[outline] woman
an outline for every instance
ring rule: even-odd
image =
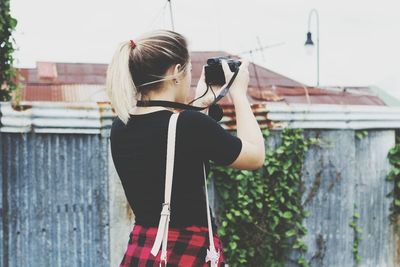
[[[107,70],[107,93],[117,114],[112,124],[110,137],[112,157],[128,201],[135,215],[135,224],[130,234],[126,251],[120,266],[159,266],[161,252],[154,256],[150,253],[157,231],[164,194],[168,121],[171,115],[178,111],[160,106],[136,106],[138,100],[162,100],[185,103],[190,90],[191,80],[191,64],[186,40],[181,34],[166,30],[158,30],[146,34],[135,40],[130,40],[120,44]],[[249,78],[247,61],[242,61],[239,72],[229,92],[235,107],[237,124],[237,137],[226,131],[212,118],[202,112],[186,110],[180,112],[176,127],[175,157],[171,201],[171,213],[168,235],[168,266],[209,266],[209,262],[205,263],[206,251],[209,246],[206,203],[204,191],[203,161],[206,165],[206,172],[209,172],[208,159],[217,164],[234,168],[252,170],[261,167],[264,161],[264,142],[261,131],[250,107],[246,94]],[[221,252],[218,266],[224,266],[223,244],[219,238],[214,218],[212,220],[215,247]],[[201,96],[206,90],[204,68],[196,90],[196,96]],[[213,95],[209,93],[193,103],[197,106],[207,106],[213,99]],[[230,80],[232,74],[227,63],[222,62],[226,80]],[[215,88],[217,93],[224,87]]]

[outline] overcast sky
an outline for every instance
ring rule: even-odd
[[[189,39],[190,51],[219,50],[235,53],[256,49],[259,45],[258,37],[262,46],[280,44],[265,50],[261,53],[253,53],[253,60],[260,65],[309,85],[316,85],[316,53],[310,56],[305,53],[304,45],[308,24],[309,11],[313,8],[318,9],[320,24],[320,85],[379,85],[394,93],[400,91],[400,4],[398,0],[273,0],[249,0],[245,1],[227,0],[171,0],[174,18],[175,30],[185,35]],[[88,63],[109,63],[118,43],[138,36],[142,33],[157,28],[171,28],[169,8],[166,0],[117,0],[111,1],[97,0],[11,0],[11,13],[18,21],[17,29],[14,35],[19,50],[15,52],[17,67],[35,67],[35,61],[79,62]],[[316,20],[313,16],[311,25],[314,41],[316,37]],[[242,54],[247,58],[251,60],[250,54]]]

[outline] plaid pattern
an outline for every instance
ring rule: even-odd
[[[203,226],[197,226],[193,225],[185,228],[169,228],[168,234],[167,251],[167,267],[206,267],[211,265],[209,260],[206,264],[205,259],[209,245],[208,228]],[[159,267],[161,252],[161,248],[156,257],[150,253],[152,247],[155,239],[158,227],[147,227],[135,224],[130,234],[127,248],[119,267]],[[223,246],[217,234],[213,232],[214,234],[214,243],[217,251],[220,250],[219,267],[225,267],[223,251]]]

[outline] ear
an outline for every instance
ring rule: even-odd
[[[181,71],[182,65],[180,64],[176,64],[174,68],[173,74],[174,73],[175,74],[179,73],[180,69]]]

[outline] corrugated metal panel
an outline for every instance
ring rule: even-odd
[[[357,225],[363,229],[362,238],[359,245],[359,253],[361,257],[361,266],[376,267],[395,266],[394,235],[388,219],[391,199],[386,197],[394,185],[385,181],[385,177],[390,168],[387,157],[388,150],[394,146],[394,131],[369,131],[367,136],[360,140],[355,137],[355,132],[351,130],[343,130],[339,131],[307,131],[307,135],[321,138],[322,146],[313,146],[306,155],[303,173],[303,179],[306,189],[303,196],[303,202],[310,215],[304,222],[309,232],[305,238],[308,249],[306,260],[311,260],[311,266],[353,266],[353,255],[352,248],[354,236],[353,229],[349,227],[354,212],[353,205],[357,204],[357,210],[361,215]]]
[[[25,106],[23,111],[10,110],[9,103],[0,103],[1,121],[7,123],[0,126],[2,197],[2,226],[1,231],[3,260],[13,266],[109,266],[110,258],[121,259],[122,255],[115,256],[114,244],[121,249],[126,248],[129,232],[124,236],[118,236],[123,230],[114,229],[110,239],[110,220],[109,212],[120,209],[120,203],[127,203],[121,187],[118,196],[109,197],[110,162],[108,135],[113,113],[108,104],[47,103],[43,102]],[[365,266],[394,266],[394,236],[388,223],[390,198],[384,197],[390,190],[390,184],[383,179],[389,168],[386,157],[388,149],[394,145],[394,130],[370,130],[368,135],[361,140],[356,139],[354,130],[305,130],[308,136],[319,136],[322,140],[321,146],[314,146],[307,152],[303,174],[306,191],[303,198],[312,216],[305,220],[309,232],[305,239],[309,249],[307,259],[312,260],[312,266],[352,266],[352,230],[348,225],[353,213],[353,203],[358,205],[361,216],[358,224],[364,229],[363,238],[360,244],[360,253]],[[400,118],[399,109],[384,107],[317,105],[291,106],[277,104],[252,106],[259,122],[269,126],[273,123],[293,127],[294,123],[309,123],[312,129],[333,123],[337,117],[344,124],[352,122],[368,123],[373,129],[382,119],[396,123]],[[273,130],[272,135],[267,141],[269,147],[280,143],[279,131]],[[223,127],[235,128],[232,113],[224,118]],[[121,216],[120,220],[126,220],[125,226],[129,226],[129,216]],[[322,240],[322,248],[315,244],[316,240]],[[315,195],[310,194],[317,184],[318,188]],[[392,124],[386,128],[398,128]],[[115,240],[111,249],[111,239]],[[115,228],[122,227],[120,222]]]
[[[284,103],[270,103],[266,104],[253,104],[252,109],[261,128],[309,128],[332,129],[377,129],[382,128],[392,129],[400,127],[400,107],[353,105],[348,106],[340,105],[288,105]],[[0,132],[74,133],[101,134],[105,136],[109,134],[109,129],[115,114],[109,103],[92,103],[36,102],[23,101],[22,106],[22,111],[17,111],[12,108],[9,102],[0,103],[1,123]],[[236,114],[232,105],[223,106],[224,116],[221,121],[221,125],[226,129],[236,129]]]
[[[36,134],[32,133],[14,134],[0,133],[2,161],[1,170],[3,188],[2,193],[3,222],[2,251],[2,259],[4,266],[109,266],[109,234],[108,157],[107,152],[108,140],[97,135]]]
[[[4,102],[0,104],[0,113],[2,114],[0,118],[1,125],[0,132],[26,132],[49,133],[80,133],[108,135],[108,130],[111,126],[113,117],[112,107],[108,104],[88,102],[90,103],[75,103],[53,102],[21,102],[21,106],[24,110],[18,111],[14,110],[9,102]]]
[[[387,158],[388,152],[394,145],[395,136],[394,131],[383,131],[373,130],[368,132],[368,138],[359,139],[355,139],[356,150],[355,161],[357,162],[356,173],[357,178],[354,190],[354,197],[360,213],[361,219],[358,224],[364,231],[362,235],[363,239],[360,243],[360,256],[366,266],[398,266],[398,259],[394,259],[397,245],[394,241],[395,237],[394,229],[390,225],[388,215],[390,205],[393,199],[385,196],[393,189],[393,184],[384,180],[391,167]]]
[[[364,129],[383,128],[392,129],[400,127],[400,107],[353,105],[299,105],[288,105],[277,103],[269,103],[266,108],[268,109],[268,120],[271,121],[273,128],[283,128],[287,127],[294,128],[317,128],[340,129]]]
[[[321,144],[312,146],[306,153],[302,174],[304,189],[302,201],[304,208],[311,214],[303,221],[308,233],[303,239],[308,248],[305,258],[311,267],[327,266],[332,267],[354,267],[352,246],[354,238],[353,229],[349,227],[354,211],[354,203],[360,215],[357,226],[362,228],[361,240],[359,244],[360,266],[367,267],[396,267],[396,248],[395,235],[389,220],[389,209],[392,199],[385,196],[393,189],[393,184],[384,180],[390,168],[387,156],[388,150],[394,146],[395,139],[394,130],[374,130],[368,131],[368,135],[361,140],[355,137],[355,130],[305,130],[305,136],[321,139]],[[270,136],[266,141],[267,149],[276,148],[281,142],[281,130],[272,130]],[[298,255],[296,251],[288,255],[293,261],[286,262],[285,267],[298,267],[294,260]]]
[[[259,123],[260,127],[277,128],[275,129],[286,128],[325,129],[389,129],[400,128],[400,107],[356,105],[335,105],[321,104],[317,105],[295,104],[290,105],[283,103],[272,103],[252,105],[252,109]],[[222,125],[225,129],[236,129],[236,114],[233,106],[229,105],[223,106],[224,112],[224,116],[221,121]]]

